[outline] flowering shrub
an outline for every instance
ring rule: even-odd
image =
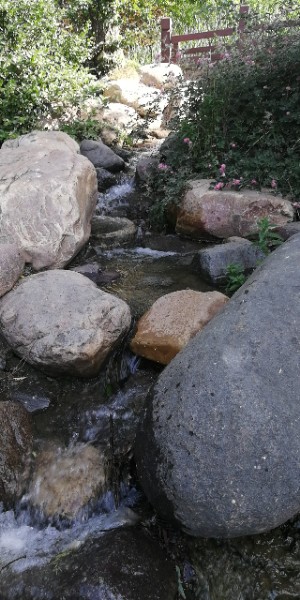
[[[69,27],[63,28],[65,14],[63,9],[58,8],[54,0],[19,0],[15,2],[8,0],[0,0],[0,113],[0,143],[8,137],[24,133],[34,127],[40,118],[50,116],[58,116],[64,113],[64,109],[70,105],[75,105],[92,91],[94,79],[83,65],[88,58],[90,49],[83,32],[79,35]]]
[[[271,34],[255,34],[237,50],[224,53],[223,59],[209,67],[207,61],[201,70],[199,78],[189,83],[185,88],[185,101],[179,112],[172,139],[168,145],[162,147],[162,160],[170,166],[161,193],[171,194],[170,201],[174,203],[174,185],[185,173],[186,179],[203,178],[211,179],[213,188],[221,193],[227,189],[238,190],[244,187],[255,189],[268,188],[274,193],[286,195],[293,201],[298,201],[300,197],[300,35],[299,30],[290,30]]]

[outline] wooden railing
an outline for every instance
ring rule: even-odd
[[[224,54],[220,52],[218,42],[220,38],[225,38],[237,33],[240,38],[244,33],[248,33],[248,28],[246,29],[247,16],[249,13],[249,6],[245,5],[241,5],[239,11],[239,19],[236,27],[230,27],[202,32],[179,35],[172,34],[172,20],[169,18],[161,18],[161,62],[166,63],[175,63],[179,62],[179,58],[196,58],[200,55],[208,55],[212,62],[223,58]],[[265,24],[251,24],[250,31],[256,31],[260,30],[267,31],[272,31],[280,29],[294,27],[299,28],[300,24],[300,18],[295,19],[291,19]],[[195,40],[208,40],[208,44],[201,46],[185,49],[179,53],[179,46],[180,42],[189,42]]]
[[[241,35],[245,28],[246,21],[245,17],[249,12],[249,7],[245,5],[241,5],[239,12],[239,20],[237,28],[235,27],[230,27],[203,32],[195,33],[191,33],[180,35],[172,35],[172,20],[169,18],[161,18],[161,62],[166,63],[170,62],[174,63],[178,62],[179,54],[179,43],[205,39],[210,40],[217,41],[217,38],[227,37],[237,33]],[[221,58],[221,54],[216,52],[217,48],[216,44],[210,42],[206,45],[183,50],[183,55],[187,56],[189,55],[210,54],[211,60],[217,60]]]

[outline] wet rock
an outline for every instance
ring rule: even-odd
[[[98,187],[98,191],[102,192],[105,191],[111,187],[111,186],[116,184],[117,182],[116,176],[111,173],[107,170],[103,168],[97,168],[96,171],[97,175]]]
[[[77,272],[92,280],[95,284],[99,286],[108,284],[118,280],[122,276],[116,271],[110,271],[102,270],[98,263],[89,263],[91,264],[86,264],[78,267],[74,267],[72,270]]]
[[[276,227],[275,231],[276,231],[277,234],[281,236],[284,241],[288,239],[293,235],[300,233],[300,224],[299,220],[294,222],[288,223],[282,226]]]
[[[49,377],[40,371],[35,369],[28,364],[18,358],[12,351],[6,341],[8,351],[6,355],[5,371],[0,374],[0,378],[1,400],[8,400],[19,403],[30,413],[36,413],[48,407],[55,402],[56,402],[62,389],[62,382],[55,378]],[[0,338],[0,358],[2,350],[2,344]]]
[[[54,447],[50,444],[41,451],[37,458],[31,482],[29,487],[28,498],[31,504],[49,518],[58,516],[70,519],[74,519],[79,516],[83,509],[88,503],[95,502],[104,491],[105,485],[105,471],[103,455],[95,448],[89,445],[79,444],[66,448]]]
[[[227,296],[217,291],[204,293],[190,290],[183,290],[168,294],[159,298],[146,313],[142,316],[137,325],[137,331],[130,344],[131,349],[134,353],[163,364],[168,364],[181,349],[220,311],[228,300]]]
[[[126,303],[116,297],[97,288],[94,284],[81,274],[70,271],[53,270],[28,277],[14,290],[5,295],[0,304],[0,321],[2,333],[15,352],[31,364],[42,369],[51,374],[65,373],[88,377],[98,373],[102,364],[110,352],[117,345],[129,328],[131,323],[130,309]]]
[[[10,290],[19,278],[23,271],[25,265],[25,261],[23,255],[15,244],[0,244],[0,297]]]
[[[29,461],[32,448],[32,434],[30,417],[25,409],[17,403],[8,401],[0,401],[0,426],[1,430],[0,445],[0,500],[7,507],[12,506],[16,500],[20,497],[24,490],[29,474]]]
[[[243,237],[252,236],[258,233],[258,222],[263,218],[267,217],[271,225],[281,226],[293,220],[294,210],[291,202],[271,193],[246,190],[239,192],[209,190],[210,180],[197,180],[189,182],[189,188],[185,194],[177,212],[176,232],[196,238],[211,236],[224,239],[234,235]]]
[[[103,216],[94,215],[92,222],[92,236],[96,239],[98,244],[104,247],[117,247],[122,246],[134,241],[136,232],[136,227],[133,222],[126,218]]]
[[[118,172],[124,169],[125,164],[123,160],[114,152],[100,140],[96,141],[90,140],[83,140],[80,146],[80,150],[81,154],[89,159],[96,168],[103,168],[114,173]]]
[[[111,454],[111,445],[113,445],[115,459],[119,461],[120,465],[124,463],[124,459],[132,450],[135,439],[137,426],[145,405],[145,400],[151,386],[157,377],[150,369],[147,371],[139,371],[123,385],[120,390],[113,394],[100,404],[99,394],[94,403],[94,407],[80,407],[75,404],[74,409],[74,415],[71,410],[73,425],[73,431],[78,429],[78,436],[79,440],[95,444],[108,456]]]
[[[300,406],[298,401],[300,380],[298,365],[299,352],[298,327],[300,316],[299,289],[300,235],[296,235],[272,253],[234,296],[221,313],[208,324],[164,370],[148,399],[148,410],[139,434],[136,452],[140,480],[150,500],[160,512],[179,521],[184,529],[194,536],[213,537],[234,537],[267,531],[286,521],[299,511],[300,443]]]
[[[57,600],[61,598],[72,600],[78,599],[87,600],[175,600],[176,596],[177,586],[175,567],[165,554],[157,543],[137,528],[123,528],[108,532],[96,539],[88,541],[83,544],[79,542],[79,548],[75,550],[71,548],[54,558],[49,564],[38,567],[32,567],[21,573],[14,572],[13,578],[6,568],[0,575],[2,600],[41,600],[45,598],[49,600]]]
[[[242,271],[247,272],[251,271],[257,267],[261,261],[265,259],[265,254],[254,244],[248,240],[240,239],[240,241],[234,241],[202,249],[197,253],[193,261],[192,265],[203,278],[215,285],[224,285],[228,280],[227,270],[230,265],[237,265],[241,267]]]
[[[145,158],[141,158],[138,162],[136,166],[135,180],[139,183],[143,184],[144,183],[148,181],[150,177],[160,161],[156,158],[152,157],[147,157]]]
[[[95,170],[87,160],[78,154],[78,145],[65,134],[61,132],[34,132],[3,144],[0,153],[0,200],[1,224],[0,243],[10,243],[13,239],[27,262],[31,262],[35,270],[43,268],[60,268],[67,264],[85,243],[90,235],[90,221],[97,201],[97,184]]]

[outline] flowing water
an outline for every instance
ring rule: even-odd
[[[52,378],[39,373],[12,354],[0,339],[0,380],[1,398],[18,401],[31,413],[34,424],[35,452],[49,442],[59,448],[91,443],[105,455],[109,469],[109,485],[99,500],[72,520],[50,521],[37,511],[32,511],[25,496],[14,512],[0,507],[0,600],[84,598],[110,600],[167,600],[175,597],[171,583],[168,591],[156,596],[158,584],[153,579],[153,595],[142,596],[140,592],[114,594],[102,586],[82,588],[79,595],[60,591],[56,597],[49,581],[56,573],[57,557],[74,556],[76,560],[87,541],[110,539],[107,533],[124,527],[136,532],[141,525],[163,544],[165,554],[175,559],[177,576],[177,597],[189,600],[300,600],[300,522],[297,518],[270,533],[236,540],[193,540],[174,530],[155,516],[139,489],[135,476],[132,452],[137,424],[141,416],[149,389],[163,367],[135,358],[128,349],[126,341],[108,361],[99,376],[87,381],[69,377]],[[211,289],[191,268],[192,257],[200,247],[198,243],[178,239],[175,235],[160,235],[149,232],[141,221],[134,244],[127,248],[102,249],[93,237],[69,268],[88,263],[96,263],[101,271],[118,275],[107,279],[104,289],[119,296],[129,304],[135,319],[145,312],[153,302],[163,294],[187,288],[204,291]],[[136,193],[133,178],[129,178],[99,197],[97,213],[113,216],[129,216]],[[40,572],[46,574],[48,565],[54,566],[45,584],[39,582]]]

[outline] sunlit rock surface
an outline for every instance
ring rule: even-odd
[[[147,401],[147,412],[137,439],[136,454],[140,480],[149,498],[158,511],[170,518],[175,518],[187,532],[195,536],[210,537],[234,537],[258,533],[272,529],[297,514],[300,509],[299,486],[300,471],[299,334],[300,310],[300,236],[296,235],[274,251],[231,299],[223,310],[176,356],[159,377]]]
[[[60,132],[35,132],[3,144],[0,153],[0,243],[9,243],[13,240],[24,255],[26,262],[31,262],[35,270],[45,268],[60,268],[67,264],[89,238],[91,217],[96,204],[97,194],[97,180],[95,170],[89,161],[78,154],[79,146],[68,136]]]
[[[31,364],[54,374],[65,373],[83,376],[92,376],[97,373],[107,356],[123,337],[130,327],[131,315],[128,305],[120,299],[97,288],[95,284],[81,274],[71,271],[52,270],[34,275],[25,279],[16,289],[6,294],[0,302],[0,321],[1,331],[15,352]]]

